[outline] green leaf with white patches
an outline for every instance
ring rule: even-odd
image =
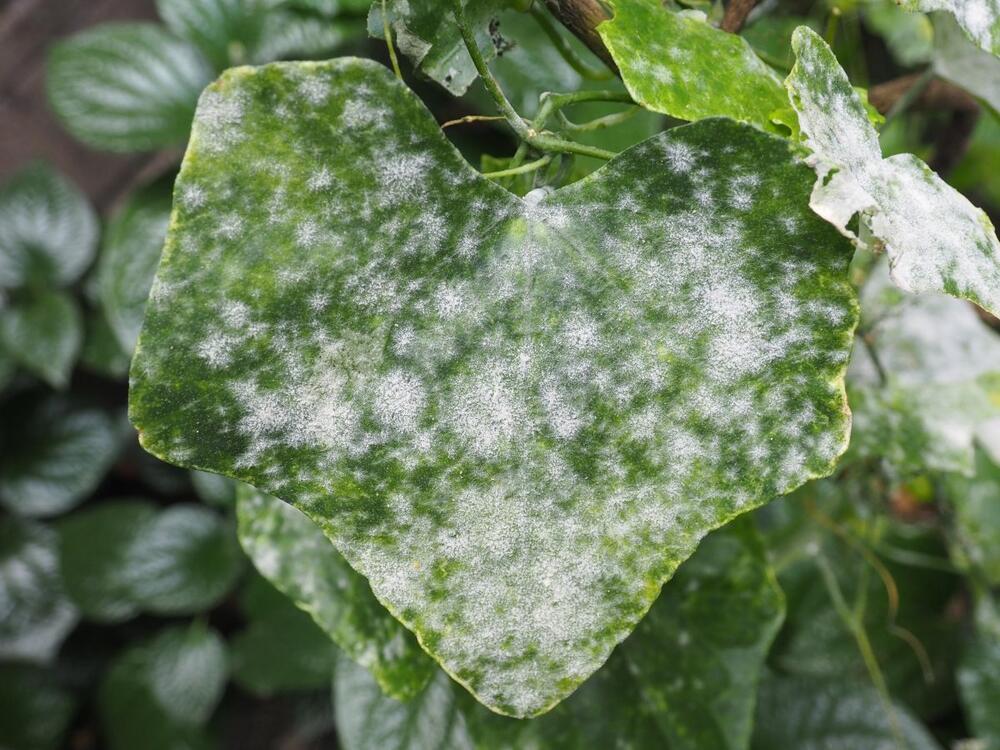
[[[329,688],[338,651],[326,634],[307,613],[297,608],[291,601],[262,578],[254,576],[243,591],[241,597],[242,607],[249,621],[249,625],[230,640],[230,653],[234,680],[243,688],[263,697],[287,691]]]
[[[69,284],[76,280],[90,263],[94,255],[98,229],[96,216],[84,197],[73,184],[46,165],[36,164],[16,173],[0,190],[0,287],[10,288],[31,285],[48,286]]]
[[[779,128],[771,122],[773,113],[789,105],[779,77],[756,55],[748,42],[740,36],[724,32],[697,17],[668,10],[657,0],[612,0],[613,18],[598,26],[598,32],[621,71],[622,79],[634,99],[648,109],[685,120],[724,116],[776,132]]]
[[[212,69],[195,46],[175,36],[156,24],[140,23],[110,23],[98,26],[57,43],[50,53],[47,82],[49,103],[61,122],[72,135],[91,146],[112,151],[143,151],[185,143],[198,94],[212,78]]]
[[[695,555],[678,570],[637,630],[619,646],[601,670],[549,714],[529,722],[501,718],[482,708],[440,670],[425,691],[407,704],[383,696],[369,676],[346,661],[338,667],[334,690],[339,735],[347,750],[400,750],[461,747],[581,749],[606,747],[735,750],[748,747],[758,678],[767,652],[783,615],[783,599],[755,532],[748,523],[738,522],[709,536]]]
[[[519,199],[471,170],[415,96],[379,64],[344,58],[324,64],[282,64],[230,72],[204,94],[177,189],[178,201],[132,369],[131,414],[147,450],[173,463],[227,474],[288,500],[314,520],[395,616],[417,633],[424,647],[492,709],[520,716],[545,712],[594,671],[643,616],[664,582],[708,531],[817,475],[829,473],[846,444],[848,419],[842,384],[857,306],[846,276],[850,247],[805,205],[814,176],[785,141],[732,121],[717,119],[656,135],[572,186]]]
[[[777,677],[771,677],[761,684],[752,750],[774,750],[778,748],[793,748],[797,750],[826,750],[833,747],[854,750],[942,750],[931,734],[903,707],[895,705],[888,711],[874,689],[864,682]]]
[[[858,342],[848,375],[848,389],[854,417],[851,448],[847,457],[881,458],[896,476],[919,474],[930,470],[973,474],[973,442],[991,420],[1000,417],[1000,337],[983,322],[969,304],[940,294],[910,295],[891,284],[885,261],[875,266],[862,291],[864,343]]]
[[[944,492],[953,510],[954,554],[964,567],[973,571],[974,575],[992,586],[1000,586],[1000,467],[990,459],[984,451],[977,451],[974,477],[968,477],[952,474],[943,477]]]
[[[994,750],[1000,746],[1000,714],[996,711],[1000,701],[1000,614],[997,610],[998,604],[994,599],[985,598],[976,607],[976,633],[963,657],[963,662],[958,672],[958,679],[964,711],[975,737],[984,743],[986,750]]]
[[[946,11],[951,14],[964,31],[964,33],[982,49],[1000,57],[1000,0],[895,0],[898,4],[907,9],[927,12],[938,11]]]
[[[62,389],[67,385],[73,367],[83,343],[83,321],[80,311],[72,297],[67,292],[38,289],[20,293],[7,308],[0,308],[0,345],[26,370],[36,375],[54,388]]]
[[[1000,113],[1000,59],[980,49],[970,42],[949,14],[936,14],[934,21],[934,69],[942,77],[965,89],[988,104],[995,112]]]
[[[139,747],[155,750],[206,750],[213,746],[201,727],[214,710],[222,694],[228,673],[225,644],[215,632],[197,622],[189,626],[168,628],[149,641],[131,647],[118,657],[105,676],[99,690],[98,702],[109,747],[113,750],[130,750]]]
[[[165,239],[170,216],[171,194],[166,186],[160,185],[137,192],[109,223],[103,240],[100,258],[96,270],[97,291],[104,312],[120,343],[121,348],[130,353],[134,348],[142,322],[146,302]]]
[[[452,6],[439,0],[377,0],[372,3],[368,19],[369,34],[377,38],[384,39],[384,18],[381,10],[385,8],[395,47],[410,60],[415,69],[435,81],[457,97],[463,95],[478,76],[453,15]],[[490,19],[501,10],[514,4],[513,0],[464,0],[466,19],[473,31],[482,50],[491,45],[488,28]]]
[[[383,691],[399,699],[408,700],[423,690],[434,671],[435,664],[420,648],[412,634],[390,615],[375,598],[367,581],[352,569],[315,523],[294,507],[245,485],[237,488],[237,510],[240,543],[261,574],[312,617],[322,629],[346,654],[371,671]]]
[[[0,747],[11,750],[55,750],[63,746],[64,736],[75,714],[76,702],[71,694],[59,686],[56,676],[52,671],[23,664],[7,664],[0,666]]]
[[[861,100],[827,44],[814,31],[802,26],[792,38],[797,61],[786,82],[806,143],[811,150],[818,177],[810,203],[815,211],[851,238],[856,235],[847,227],[856,214],[888,255],[893,282],[910,292],[942,292],[968,299],[993,312],[1000,312],[1000,243],[987,215],[937,176],[928,166],[910,153],[882,159],[877,133],[870,123]]]
[[[118,454],[122,435],[121,425],[113,416],[99,409],[77,405],[57,398],[23,398],[4,404],[4,419],[0,435],[0,504],[16,514],[27,516],[45,516],[63,513],[76,505],[94,490]]]
[[[0,521],[0,659],[46,662],[54,657],[62,642],[78,621],[77,610],[65,594],[60,576],[56,533],[43,525],[10,517],[2,517]]]

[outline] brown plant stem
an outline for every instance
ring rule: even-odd
[[[721,30],[731,33],[738,33],[743,26],[748,16],[756,4],[757,0],[730,0],[725,10],[724,16],[720,25]]]
[[[600,59],[619,77],[621,73],[595,27],[610,17],[599,0],[545,0],[546,5],[553,16],[576,36]]]

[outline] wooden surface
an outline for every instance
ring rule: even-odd
[[[156,155],[117,155],[93,150],[78,142],[63,130],[48,107],[45,94],[45,63],[47,50],[52,43],[75,32],[104,21],[156,19],[154,0],[0,0],[0,183],[26,163],[36,159],[48,161],[79,185],[101,211],[106,211],[133,185],[141,181],[155,166]]]

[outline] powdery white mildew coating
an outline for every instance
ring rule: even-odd
[[[899,4],[908,9],[927,12],[938,11],[946,11],[952,15],[968,36],[982,49],[996,55],[1000,55],[1000,0],[896,0]]]
[[[811,201],[812,208],[848,236],[855,237],[847,225],[857,213],[889,256],[892,280],[908,292],[943,292],[970,300],[991,311],[1000,313],[1000,242],[988,217],[910,153],[882,159],[877,133],[869,121],[860,100],[827,44],[811,28],[799,27],[792,38],[797,61],[786,82],[807,145],[813,152],[812,162],[819,173]]]
[[[419,100],[378,64],[346,59],[232,70],[204,94],[210,116],[196,118],[165,253],[154,285],[132,373],[131,414],[147,449],[170,461],[234,476],[293,503],[316,521],[352,566],[368,578],[375,594],[452,674],[492,709],[521,717],[546,711],[596,670],[654,601],[661,585],[707,531],[831,468],[846,444],[849,420],[842,381],[855,321],[855,300],[846,276],[850,245],[805,205],[814,175],[781,140],[728,120],[710,120],[653,137],[572,186],[518,198],[478,175],[448,142]],[[319,103],[300,93],[305,80],[325,81],[329,96]],[[215,116],[225,101],[240,101],[241,119]]]

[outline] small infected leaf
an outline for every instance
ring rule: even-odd
[[[457,678],[493,709],[520,716],[543,713],[592,673],[641,618],[666,580],[709,530],[829,470],[846,445],[848,420],[842,380],[855,321],[855,298],[846,277],[849,245],[804,205],[814,176],[783,139],[719,118],[647,139],[572,186],[519,199],[472,171],[416,97],[379,64],[344,58],[323,64],[281,64],[229,73],[204,94],[177,190],[179,199],[132,368],[131,413],[148,451],[185,467],[217,471],[288,499],[317,523],[383,602]]]
[[[779,130],[772,122],[772,113],[789,105],[778,75],[756,55],[748,42],[740,36],[717,29],[701,19],[669,10],[658,0],[612,0],[614,17],[597,28],[621,72],[623,81],[635,100],[648,109],[686,120],[724,116],[772,131]]]
[[[856,213],[889,255],[891,277],[896,284],[910,292],[943,292],[972,301],[993,312],[1000,312],[1000,243],[987,215],[937,176],[928,166],[911,154],[901,154],[882,160],[877,132],[870,123],[861,100],[827,44],[814,31],[802,26],[792,38],[797,61],[786,83],[818,175],[811,202],[813,209],[849,237],[855,237],[848,225]]]
[[[898,4],[910,10],[917,10],[926,12],[937,11],[946,11],[951,14],[964,31],[966,35],[982,49],[1000,57],[1000,0],[895,0]]]
[[[987,103],[996,112],[1000,113],[1000,59],[978,48],[968,40],[951,16],[947,14],[937,14],[934,20],[934,68],[940,76],[967,90]]]

